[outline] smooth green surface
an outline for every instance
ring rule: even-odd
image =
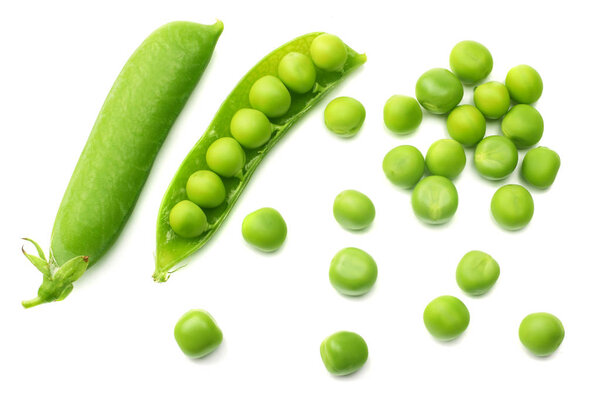
[[[342,69],[347,61],[348,55],[347,48],[341,39],[335,35],[324,33],[315,38],[312,42],[310,48],[310,53],[312,60],[317,67],[326,71],[338,71]]]
[[[341,250],[334,256],[330,264],[329,275],[330,282],[335,289],[342,294],[349,296],[360,296],[365,294],[370,291],[377,279],[378,271],[376,263],[370,255],[361,249],[350,247]]]
[[[362,126],[366,116],[366,112],[364,106],[356,99],[349,97],[339,97],[332,100],[325,109],[324,114],[324,120],[325,124],[329,130],[343,137],[349,137],[353,136],[359,131]]]
[[[223,335],[221,330],[216,323],[213,317],[207,311],[196,309],[187,312],[179,319],[174,328],[174,336],[177,343],[184,354],[192,358],[201,358],[211,353],[218,348],[222,341]]]
[[[420,105],[413,97],[401,95],[393,95],[385,103],[383,111],[384,122],[388,129],[395,133],[402,134],[406,134],[414,131],[418,128],[422,121],[423,115]]]
[[[423,175],[425,168],[425,161],[423,156],[419,150],[415,147],[410,145],[401,145],[390,150],[383,159],[382,168],[387,178],[394,184],[405,189],[409,189],[416,185]]]
[[[254,149],[262,146],[269,141],[272,131],[272,126],[266,115],[262,112],[254,109],[246,108],[242,108],[235,113],[231,121],[230,130],[232,136],[245,148]]]
[[[490,136],[483,139],[476,147],[474,155],[474,163],[477,170],[484,178],[492,180],[499,180],[508,177],[516,168],[518,161],[518,152],[516,147],[511,140],[503,136]]]
[[[461,82],[454,74],[446,69],[440,68],[434,68],[424,73],[418,80],[416,84],[416,97],[419,102],[425,109],[434,114],[444,114],[450,112],[453,108],[459,104],[464,94],[464,90]]]
[[[538,147],[528,151],[523,160],[521,172],[524,179],[530,184],[538,188],[545,189],[551,186],[553,183],[559,170],[561,163],[559,155],[552,150],[546,147]]]
[[[429,303],[425,309],[423,315],[423,320],[426,327],[430,334],[437,339],[443,341],[448,341],[458,338],[467,328],[470,321],[470,314],[463,302],[454,296],[445,295],[436,298]]]
[[[466,157],[464,149],[460,143],[452,139],[440,139],[432,144],[428,150],[425,160],[426,166],[432,175],[436,175],[443,176],[449,179],[454,179],[462,172],[466,164]]]
[[[423,221],[430,224],[442,224],[448,222],[454,215],[458,207],[458,193],[454,185],[448,178],[440,176],[428,176],[420,181],[415,187],[412,194],[411,202],[414,213],[418,217]]]
[[[518,149],[527,148],[534,145],[540,141],[542,137],[544,129],[544,123],[541,115],[534,107],[524,104],[517,104],[510,109],[503,119],[501,125],[502,133],[514,142]]]
[[[481,44],[477,42],[469,40],[459,42],[455,45],[450,54],[450,66],[452,70],[460,80],[468,84],[473,84],[487,77],[493,68],[493,59],[491,54],[487,48]]]
[[[354,332],[340,331],[329,336],[321,343],[320,352],[322,360],[327,370],[332,374],[341,376],[351,374],[359,370],[366,362],[368,358],[368,348],[366,343],[362,337]]]
[[[488,254],[481,251],[476,250],[468,252],[464,255],[458,264],[455,275],[458,286],[465,292],[471,295],[478,296],[484,294],[489,291],[496,282],[500,274],[500,269],[498,263]]]
[[[446,123],[447,129],[450,136],[453,139],[467,147],[473,146],[482,140],[486,131],[486,121],[484,116],[474,105],[461,105],[452,110],[449,114]]]
[[[533,68],[527,65],[518,65],[520,66],[513,67],[507,74],[505,82],[511,97],[516,103],[530,104],[535,102],[540,98],[543,91],[543,82],[538,72]]]
[[[507,88],[500,82],[491,81],[476,87],[473,96],[475,105],[481,112],[484,116],[490,119],[497,119],[505,115],[508,111],[510,107],[510,97]]]
[[[269,207],[259,209],[247,215],[244,219],[242,225],[242,234],[247,243],[264,252],[272,252],[278,250],[283,244],[287,236],[287,226],[284,219],[278,211]]]
[[[545,312],[539,312],[527,315],[522,321],[519,327],[519,338],[522,344],[533,354],[541,357],[548,356],[555,352],[561,344],[565,335],[565,331],[561,321],[553,315]]]
[[[500,226],[508,230],[518,230],[523,228],[529,223],[533,216],[534,212],[534,204],[533,199],[529,191],[522,186],[513,184],[509,184],[499,188],[493,196],[491,203],[491,211],[494,218]]]
[[[213,172],[208,170],[200,170],[202,171],[197,171],[190,176],[186,185],[186,192],[189,199],[190,200],[202,208],[213,208],[218,206],[224,202],[226,194],[225,188],[223,182],[219,176]]]
[[[345,190],[338,194],[334,200],[333,209],[334,216],[338,223],[344,228],[350,230],[361,230],[366,228],[371,225],[375,217],[375,208],[371,200],[364,194],[355,190]]]
[[[278,68],[278,76],[287,87],[294,92],[302,94],[311,90],[314,86],[316,79],[316,71],[312,61],[307,55],[297,52],[290,52],[283,57],[280,62]]]
[[[169,222],[172,230],[178,235],[185,238],[193,238],[198,236],[206,230],[208,226],[206,216],[201,208],[194,203],[188,200],[182,200],[173,207],[169,215]]]
[[[288,90],[280,79],[272,75],[265,75],[257,80],[252,86],[249,93],[249,100],[252,107],[264,113],[267,117],[272,118],[280,117],[287,113],[291,105],[291,96]]]
[[[206,164],[210,169],[225,178],[237,177],[241,177],[242,170],[246,161],[245,152],[237,141],[230,137],[225,137],[216,140],[209,146],[206,152]]]

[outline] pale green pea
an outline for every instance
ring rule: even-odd
[[[204,232],[208,227],[206,216],[200,207],[188,200],[183,200],[176,204],[171,210],[169,216],[169,222],[171,227],[176,234],[184,238],[193,238],[198,236]]]
[[[343,331],[335,333],[328,337],[321,343],[320,352],[322,360],[327,370],[332,374],[342,376],[351,374],[359,370],[366,362],[368,358],[368,347],[364,339],[359,335],[353,332]]]
[[[519,338],[522,344],[533,354],[540,357],[548,356],[555,352],[561,344],[564,338],[565,334],[564,326],[558,318],[551,314],[543,312],[528,314],[522,321],[519,327]]]
[[[264,113],[267,117],[272,118],[283,116],[289,110],[291,103],[291,97],[288,90],[280,79],[271,75],[267,75],[258,79],[252,86],[249,93],[249,100],[252,107]]]
[[[361,230],[367,228],[373,221],[375,217],[375,208],[371,200],[364,194],[355,190],[345,190],[338,194],[334,200],[333,209],[334,216],[338,223],[344,228],[350,230]]]
[[[362,126],[366,116],[366,112],[364,107],[360,102],[353,98],[349,97],[339,97],[332,100],[325,109],[324,114],[324,118],[325,124],[329,130],[342,137],[350,137],[356,135],[356,134]]]
[[[529,223],[533,216],[534,212],[534,204],[533,199],[529,191],[522,186],[513,184],[509,184],[499,188],[493,196],[491,203],[491,211],[494,218],[499,225],[505,229],[510,230],[518,230],[523,228]]]
[[[448,341],[458,338],[467,328],[470,321],[470,314],[463,302],[454,296],[445,295],[436,298],[429,303],[425,309],[423,315],[423,320],[426,327],[430,334],[437,339],[443,341]]]
[[[446,123],[448,132],[451,138],[466,146],[473,146],[483,139],[486,131],[486,120],[482,113],[473,105],[461,105],[452,110],[449,114]]]
[[[206,170],[199,170],[192,174],[188,179],[186,186],[186,192],[189,200],[190,200],[199,206],[205,208],[213,208],[218,206],[224,202],[226,194],[226,191],[223,183],[220,177],[212,171]]]
[[[444,114],[450,112],[453,108],[459,104],[464,94],[464,90],[461,82],[454,74],[446,69],[440,68],[433,68],[424,73],[418,80],[415,88],[416,97],[420,104],[427,110],[435,114]]]
[[[474,161],[476,169],[484,178],[492,180],[498,180],[506,178],[513,172],[517,165],[518,161],[518,152],[513,142],[509,139],[503,136],[496,135],[485,138],[477,145],[474,155]]]
[[[459,79],[468,84],[472,84],[481,80],[488,76],[493,67],[493,59],[491,54],[487,48],[481,44],[477,42],[469,40],[464,40],[455,45],[450,54],[450,67]]]
[[[342,294],[349,296],[360,296],[365,294],[370,291],[376,281],[378,272],[377,266],[373,258],[367,253],[357,248],[350,247],[341,250],[335,255],[330,264],[329,275],[330,282],[335,289]]]
[[[428,176],[420,181],[415,187],[412,194],[411,202],[414,213],[423,221],[430,224],[442,224],[448,222],[454,215],[458,207],[458,193],[453,183],[448,178],[440,176]]]
[[[217,349],[223,340],[223,335],[221,330],[212,316],[207,311],[197,309],[189,311],[182,316],[175,325],[174,334],[176,341],[183,353],[192,358],[201,358],[211,353]]]
[[[399,134],[406,134],[412,132],[418,128],[422,121],[423,115],[421,108],[416,100],[412,97],[401,95],[394,95],[389,98],[385,104],[383,112],[385,125],[392,131]]]
[[[271,136],[272,131],[272,127],[270,122],[266,115],[260,111],[248,108],[242,108],[236,112],[232,118],[230,125],[230,131],[232,136],[243,146],[250,149],[258,148],[268,142]]]
[[[218,174],[224,177],[240,177],[244,166],[246,157],[244,151],[240,145],[235,139],[228,137],[223,137],[213,142],[206,151],[206,161],[209,168]]]
[[[278,66],[278,74],[283,83],[291,90],[301,94],[310,91],[314,86],[316,79],[316,71],[312,61],[308,56],[297,52],[290,52],[282,58]]]
[[[314,39],[311,44],[310,48],[310,52],[312,60],[317,67],[326,71],[337,71],[342,69],[347,59],[347,50],[345,45],[341,39],[335,35],[324,33]]]
[[[287,235],[287,226],[284,219],[278,211],[272,208],[262,208],[247,215],[244,219],[242,225],[242,234],[247,243],[264,252],[272,252],[278,250],[283,244]]]
[[[383,159],[382,168],[387,178],[394,184],[402,188],[407,189],[412,188],[420,180],[423,175],[425,167],[425,161],[420,151],[412,145],[401,145],[389,151]]]
[[[505,83],[512,99],[517,103],[530,104],[536,102],[541,96],[543,89],[543,82],[538,72],[533,68],[527,65],[520,65],[512,68],[507,74]]]
[[[544,123],[541,115],[536,109],[529,105],[525,104],[518,104],[512,107],[502,120],[501,127],[503,134],[513,141],[517,148],[521,149],[529,147],[534,145],[540,141],[542,137],[544,129]]]
[[[491,81],[476,87],[474,91],[474,101],[475,105],[485,117],[492,119],[497,119],[506,114],[510,106],[510,97],[507,88],[500,82]]]
[[[443,176],[449,179],[454,179],[462,172],[466,164],[466,156],[462,145],[458,142],[452,139],[440,139],[431,145],[426,155],[425,162],[428,169],[432,175],[436,175]]]
[[[552,150],[546,147],[538,147],[528,151],[523,160],[521,172],[524,179],[530,184],[538,188],[545,189],[551,186],[555,179],[561,164],[560,158],[558,154]]]
[[[475,250],[467,253],[463,256],[458,265],[456,271],[456,280],[459,287],[465,292],[471,295],[478,296],[487,293],[499,278],[500,270],[498,263],[487,253]]]

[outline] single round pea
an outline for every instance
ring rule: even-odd
[[[222,332],[211,315],[207,311],[196,309],[187,312],[182,316],[176,324],[174,330],[175,339],[183,353],[192,358],[201,358],[216,350],[221,343],[223,338]]]
[[[252,86],[249,93],[249,100],[252,107],[264,113],[267,117],[272,118],[283,116],[289,110],[291,103],[291,97],[289,92],[280,79],[271,75],[267,75],[258,79]]]
[[[209,208],[213,208],[218,206],[224,202],[226,195],[225,187],[220,177],[212,171],[206,170],[199,170],[192,174],[188,179],[186,186],[186,192],[189,199],[200,207]]]
[[[538,100],[541,96],[543,89],[543,82],[538,72],[533,68],[527,65],[518,65],[520,66],[513,67],[507,74],[505,82],[511,97],[516,103],[531,104]]]
[[[333,287],[342,294],[349,296],[360,296],[366,294],[373,286],[377,278],[378,271],[376,263],[372,257],[367,253],[357,248],[350,247],[341,250],[334,256],[331,262],[329,272],[329,279]]]
[[[324,33],[315,38],[312,42],[310,48],[310,52],[312,60],[317,67],[326,71],[337,71],[342,69],[347,59],[347,48],[341,39],[335,35]]]
[[[222,176],[227,178],[241,175],[245,163],[246,157],[244,151],[240,145],[235,139],[228,137],[223,137],[213,142],[206,151],[206,161],[209,168],[213,171]]]
[[[422,121],[423,116],[421,108],[416,100],[412,97],[401,95],[394,95],[389,98],[385,104],[383,112],[384,122],[388,129],[396,133],[405,134],[412,132],[418,128]]]
[[[472,84],[481,80],[488,76],[492,69],[493,65],[493,59],[491,54],[487,48],[481,44],[477,42],[469,40],[464,40],[455,45],[450,54],[450,66],[452,70],[460,80],[468,84]]]
[[[366,112],[364,107],[360,102],[353,98],[349,97],[339,97],[332,100],[325,109],[324,114],[324,118],[325,124],[329,130],[337,134],[342,137],[350,137],[355,135],[362,126],[366,116]]]
[[[553,183],[560,167],[561,162],[558,154],[552,150],[546,147],[538,147],[528,151],[523,160],[521,173],[524,179],[530,184],[536,187],[543,189],[550,187]]]
[[[171,227],[176,234],[184,238],[193,238],[198,236],[204,232],[208,228],[208,224],[206,216],[202,209],[192,202],[188,200],[183,200],[176,204],[171,210],[169,216],[169,222]]]
[[[366,343],[362,337],[354,332],[340,331],[329,336],[321,343],[320,352],[322,360],[326,368],[330,373],[340,376],[352,374],[360,369],[366,362],[368,358],[368,348]]]
[[[278,66],[278,74],[283,83],[291,90],[301,94],[310,91],[314,86],[316,79],[316,71],[312,61],[308,56],[297,52],[290,52],[282,58]]]
[[[437,339],[443,341],[453,340],[462,334],[468,326],[470,321],[470,314],[463,302],[454,296],[445,295],[436,298],[429,303],[425,309],[423,315],[424,324],[431,335]]]
[[[498,180],[506,178],[513,172],[517,165],[518,161],[518,152],[513,142],[509,139],[503,136],[496,135],[484,138],[477,146],[474,153],[474,161],[476,169],[484,178],[492,180]]]
[[[382,168],[387,178],[394,184],[405,189],[409,189],[416,185],[423,175],[425,167],[425,162],[421,153],[416,147],[409,145],[401,145],[390,150],[386,155],[383,160]]]
[[[561,321],[553,315],[545,312],[531,313],[523,319],[519,328],[519,337],[522,344],[533,354],[540,357],[547,356],[555,352],[561,344],[565,335],[565,331]]]
[[[364,194],[355,190],[345,190],[338,194],[334,200],[333,209],[334,216],[337,222],[344,228],[350,230],[361,230],[367,228],[373,221],[375,217],[375,208],[371,200]]]
[[[261,208],[247,215],[244,219],[242,225],[242,234],[247,243],[264,252],[272,252],[279,249],[283,244],[287,235],[287,226],[283,218],[279,212],[272,208]]]
[[[499,264],[487,253],[475,250],[467,253],[463,256],[458,265],[456,271],[456,280],[459,287],[465,292],[471,295],[478,296],[488,292],[498,279],[500,272]]]
[[[444,114],[450,111],[461,102],[464,92],[463,87],[459,79],[451,72],[446,69],[440,68],[434,68],[424,73],[418,80],[416,86],[416,97],[420,104],[427,110],[435,114]]]
[[[442,224],[448,222],[454,215],[458,207],[458,194],[454,185],[448,178],[440,176],[428,176],[420,181],[413,190],[411,202],[414,213],[423,221],[430,224]]]
[[[432,175],[436,175],[443,176],[449,179],[454,179],[462,172],[466,164],[466,157],[464,149],[460,143],[452,139],[440,139],[431,145],[426,155],[425,162],[428,169]]]
[[[474,91],[474,101],[475,105],[485,117],[492,119],[497,119],[506,114],[510,107],[510,97],[507,88],[500,82],[491,81],[476,87]]]
[[[508,230],[519,230],[526,226],[532,218],[534,213],[534,205],[532,196],[527,189],[522,186],[513,184],[509,184],[499,188],[493,196],[491,203],[491,211],[494,218],[499,225]]]
[[[504,135],[511,139],[520,150],[534,145],[539,142],[543,134],[544,128],[543,120],[541,115],[536,109],[529,105],[525,104],[517,104],[510,109],[503,119],[501,125],[501,129]]]
[[[232,136],[243,146],[250,149],[254,149],[263,145],[269,141],[272,131],[272,127],[270,122],[266,115],[260,111],[248,108],[242,108],[236,112],[232,118],[230,125],[230,131]]]
[[[466,146],[473,146],[483,139],[486,131],[486,120],[482,113],[473,105],[461,105],[452,110],[448,116],[446,125],[449,134],[451,138]]]

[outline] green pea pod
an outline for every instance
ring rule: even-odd
[[[209,169],[206,162],[206,153],[209,146],[216,140],[223,137],[230,137],[230,121],[237,110],[251,107],[249,101],[249,92],[252,85],[256,80],[266,75],[278,75],[278,63],[285,55],[292,51],[308,55],[311,43],[322,32],[314,32],[294,39],[266,56],[245,75],[223,103],[205,133],[195,145],[184,160],[170,184],[163,198],[158,214],[157,229],[156,265],[153,277],[156,282],[164,282],[183,260],[201,248],[217,231],[228,215],[260,162],[292,126],[295,122],[320,101],[325,95],[342,81],[347,75],[366,61],[366,56],[347,47],[348,60],[340,71],[328,72],[318,69],[316,83],[312,91],[304,94],[293,93],[290,107],[287,113],[280,117],[271,119],[274,129],[270,140],[263,146],[256,149],[243,149],[247,155],[242,177],[223,178],[226,191],[226,201],[216,208],[204,209],[209,225],[208,229],[198,237],[187,239],[175,234],[169,224],[169,213],[173,206],[186,198],[186,183],[190,175],[198,170]]]
[[[64,299],[71,291],[76,280],[107,251],[117,238],[133,209],[159,150],[173,124],[200,78],[212,55],[214,48],[223,28],[222,21],[209,26],[188,22],[172,22],[157,29],[136,50],[122,69],[104,103],[70,180],[56,217],[51,239],[50,258],[46,259],[39,245],[28,239],[36,247],[39,257],[25,254],[44,276],[37,298],[23,302],[23,306],[31,307],[42,303]]]

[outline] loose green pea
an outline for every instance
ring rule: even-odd
[[[476,147],[474,155],[474,161],[476,169],[484,178],[492,180],[498,180],[506,178],[513,172],[517,165],[518,161],[518,152],[513,142],[509,139],[503,136],[489,136],[481,141]]]
[[[251,87],[249,95],[249,100],[252,107],[264,113],[267,117],[272,118],[283,116],[289,110],[291,103],[291,97],[289,92],[281,80],[273,75],[266,75],[257,80]]]
[[[244,151],[240,145],[235,139],[228,137],[223,137],[213,142],[206,151],[206,161],[209,168],[218,174],[227,178],[241,175],[245,163],[246,157]]]
[[[175,325],[174,334],[176,341],[183,353],[192,358],[201,358],[213,352],[222,343],[223,335],[221,330],[216,323],[213,317],[207,311],[197,309],[186,312]]]
[[[550,187],[553,183],[560,167],[561,162],[558,154],[552,150],[546,147],[537,147],[537,148],[529,150],[524,157],[521,170],[523,178],[530,184],[536,187],[543,189]]]
[[[421,108],[416,100],[412,97],[401,95],[394,95],[389,98],[385,104],[383,112],[385,125],[393,132],[401,134],[406,134],[412,132],[418,128],[422,121],[423,116]]]
[[[477,42],[469,40],[464,40],[455,45],[450,54],[450,67],[459,79],[466,83],[471,84],[479,81],[488,76],[492,69],[493,65],[492,55],[486,47]]]
[[[330,373],[340,376],[352,374],[360,369],[366,362],[368,358],[368,348],[366,343],[362,337],[354,332],[340,331],[329,336],[321,343],[320,352],[322,360],[326,368]]]
[[[470,314],[464,303],[457,298],[449,295],[443,295],[431,301],[424,310],[423,317],[424,323],[429,333],[437,339],[443,341],[449,341],[457,338],[465,331],[469,324],[470,320]]]
[[[474,101],[475,105],[485,117],[492,119],[497,119],[506,114],[510,106],[510,97],[507,88],[500,82],[491,81],[476,87],[474,93]]]
[[[247,243],[264,252],[272,252],[278,250],[283,244],[287,235],[287,226],[284,219],[279,212],[272,208],[262,208],[247,215],[244,219],[242,225],[242,234]]]
[[[501,125],[501,129],[504,135],[511,139],[520,150],[534,145],[539,142],[543,134],[544,129],[544,125],[542,117],[538,111],[530,105],[524,104],[518,104],[512,107],[503,119]]]
[[[465,292],[471,295],[478,296],[487,293],[499,278],[500,270],[498,263],[487,253],[475,250],[467,253],[463,256],[458,265],[456,271],[456,280],[459,287]]]
[[[526,226],[532,218],[534,213],[534,206],[533,199],[529,191],[522,186],[513,184],[509,184],[499,188],[492,198],[491,205],[491,211],[494,218],[499,225],[505,229],[510,230],[519,230]]]
[[[555,352],[561,344],[565,335],[565,331],[562,323],[558,318],[551,314],[543,312],[528,314],[522,321],[519,327],[519,337],[522,344],[533,354],[541,357],[548,356]]]
[[[213,208],[218,206],[224,202],[226,195],[226,191],[223,183],[220,177],[212,171],[206,170],[200,170],[192,174],[188,179],[186,186],[186,192],[189,199],[200,207],[209,208]]]
[[[462,172],[466,164],[466,156],[462,145],[458,142],[452,139],[440,139],[431,145],[426,155],[425,162],[428,169],[432,175],[436,175],[443,176],[449,179],[454,179]]]
[[[345,45],[341,39],[335,35],[324,33],[314,39],[311,44],[310,49],[312,60],[317,67],[326,71],[337,71],[342,69],[347,59],[347,50]]]
[[[371,200],[364,194],[355,190],[345,190],[338,194],[334,200],[333,209],[334,216],[337,222],[344,228],[350,230],[361,230],[367,228],[373,221],[375,217],[375,208]]]
[[[401,145],[389,151],[384,158],[382,166],[384,172],[387,178],[394,184],[405,189],[409,189],[416,185],[423,175],[425,167],[425,161],[421,153],[416,147],[409,145]]]
[[[458,207],[458,194],[454,185],[448,178],[440,176],[428,176],[420,181],[413,190],[411,202],[414,213],[423,221],[430,224],[442,224],[448,222],[454,215]]]
[[[297,93],[303,94],[311,90],[314,86],[316,79],[316,71],[312,61],[308,56],[297,52],[290,52],[282,58],[278,66],[278,74],[283,83],[291,90]]]
[[[325,109],[324,114],[324,118],[325,124],[329,130],[337,134],[342,137],[350,137],[355,135],[362,126],[366,116],[366,112],[364,107],[360,102],[353,98],[349,97],[339,97],[332,100]]]
[[[466,146],[473,146],[483,139],[486,131],[486,121],[484,116],[475,106],[469,105],[461,105],[452,110],[448,116],[447,121],[447,129],[451,138]]]
[[[171,210],[169,216],[169,222],[171,227],[176,234],[184,238],[193,238],[200,235],[208,228],[208,224],[206,216],[200,207],[188,200],[183,200],[176,204]]]
[[[334,257],[331,262],[329,272],[329,278],[332,285],[336,290],[342,294],[349,296],[360,296],[366,294],[373,286],[377,278],[378,271],[376,263],[372,257],[367,253],[357,248],[350,247],[340,250]]]
[[[530,104],[536,102],[541,96],[543,89],[543,82],[538,72],[533,68],[527,65],[518,65],[520,66],[513,67],[507,74],[505,82],[511,97],[516,103]]]
[[[446,69],[440,68],[434,68],[424,73],[418,80],[416,86],[416,97],[420,104],[427,110],[435,114],[444,114],[450,111],[461,102],[464,92],[463,87],[459,79],[451,72]]]
[[[266,115],[260,111],[248,108],[242,108],[235,113],[230,124],[230,131],[232,136],[243,146],[250,149],[258,148],[268,142],[271,136],[272,131],[272,127],[270,122]]]

